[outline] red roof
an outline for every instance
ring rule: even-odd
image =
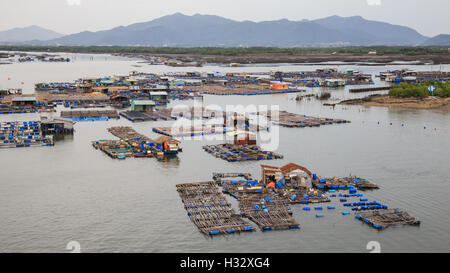
[[[261,168],[264,169],[273,169],[280,170],[280,168],[278,167],[272,166],[261,164]]]
[[[282,174],[288,173],[297,169],[299,169],[305,172],[309,175],[311,176],[313,174],[308,169],[304,167],[293,163],[290,163],[284,166],[280,167],[280,170],[284,173]]]

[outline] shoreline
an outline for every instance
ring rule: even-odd
[[[288,64],[349,65],[371,65],[375,66],[388,65],[401,65],[450,64],[450,54],[447,52],[427,52],[420,54],[409,54],[392,52],[373,54],[354,52],[340,52],[340,48],[332,49],[325,49],[305,48],[303,52],[288,51],[291,49],[274,49],[268,48],[264,51],[254,53],[248,52],[252,49],[242,48],[217,48],[225,52],[208,52],[206,48],[148,48],[96,47],[14,47],[0,46],[0,51],[5,52],[34,52],[57,53],[103,54],[108,54],[116,56],[136,58],[148,60],[152,57],[159,57],[176,59],[184,63],[195,62],[202,64],[235,64],[239,65],[254,64],[277,64],[284,63]],[[276,50],[286,50],[286,52],[276,52]],[[178,53],[177,50],[186,51]]]
[[[400,108],[429,110],[434,109],[450,109],[450,98],[431,97],[421,98],[408,97],[406,98],[397,97],[393,97],[386,95],[375,95],[359,99],[355,99],[345,100],[338,103],[344,105],[376,106],[379,107]]]

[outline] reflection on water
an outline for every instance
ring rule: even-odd
[[[73,136],[58,137],[55,146],[0,150],[0,164],[2,171],[0,182],[0,251],[38,251],[65,252],[67,243],[76,239],[84,251],[204,252],[312,252],[366,252],[367,241],[379,241],[383,252],[414,252],[429,251],[448,252],[450,225],[450,209],[447,205],[450,188],[450,172],[448,165],[450,146],[450,131],[449,112],[442,110],[406,110],[390,108],[341,105],[326,107],[321,103],[364,96],[369,93],[351,94],[347,88],[328,90],[332,95],[329,101],[309,100],[295,101],[296,94],[256,96],[205,96],[204,105],[215,104],[224,107],[228,104],[242,104],[279,105],[281,110],[307,115],[352,120],[349,124],[328,125],[315,128],[280,128],[279,148],[275,151],[284,155],[284,159],[268,161],[233,163],[216,158],[202,150],[202,145],[220,143],[220,141],[184,140],[181,144],[183,151],[176,156],[159,160],[155,158],[128,158],[124,160],[114,160],[92,147],[90,141],[102,139],[115,139],[106,129],[112,126],[131,126],[137,131],[152,138],[157,137],[151,127],[172,125],[171,121],[132,123],[124,119],[93,122],[77,122]],[[390,228],[379,232],[349,216],[341,215],[343,208],[339,201],[333,200],[336,210],[322,212],[325,216],[319,219],[301,209],[301,205],[291,206],[295,217],[302,229],[294,231],[257,232],[210,238],[201,234],[189,220],[176,191],[175,184],[210,180],[212,172],[250,172],[255,178],[260,176],[260,163],[280,166],[293,161],[307,167],[322,176],[344,176],[352,174],[366,178],[380,186],[380,190],[364,192],[370,200],[376,200],[392,207],[404,209],[422,221],[421,227]],[[321,66],[286,65],[282,66],[260,66],[236,68],[212,66],[189,68],[154,66],[133,67],[137,61],[119,59],[77,61],[70,63],[37,63],[15,64],[0,67],[0,74],[25,81],[24,93],[32,93],[34,83],[45,81],[69,81],[82,77],[126,74],[133,70],[149,72],[186,71],[266,71],[275,70],[290,71],[313,70]],[[400,67],[349,66],[341,65],[338,69],[355,68],[374,75],[381,71]],[[38,120],[38,114],[0,115],[0,120]],[[2,76],[0,83],[4,87],[17,87],[17,82],[5,80]],[[318,93],[321,88],[306,88],[308,93]],[[410,65],[410,69],[427,70],[431,68]],[[170,106],[187,102],[174,100]],[[385,84],[375,78],[376,85]]]

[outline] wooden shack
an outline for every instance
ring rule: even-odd
[[[152,111],[156,105],[154,101],[150,100],[133,100],[131,104],[131,110],[134,111]]]
[[[155,143],[158,150],[162,151],[166,154],[177,154],[180,150],[179,145],[180,141],[168,136],[161,136],[153,140],[153,143]]]
[[[271,182],[275,182],[275,183],[283,178],[283,174],[280,168],[278,167],[266,165],[261,164],[261,180],[262,184],[266,185]]]

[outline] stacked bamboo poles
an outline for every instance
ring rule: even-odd
[[[238,214],[236,214],[234,210],[219,190],[215,182],[211,181],[206,182],[202,182],[176,185],[179,194],[184,204],[186,210],[191,220],[198,228],[201,232],[207,235],[211,235],[231,233],[254,230],[254,228]]]

